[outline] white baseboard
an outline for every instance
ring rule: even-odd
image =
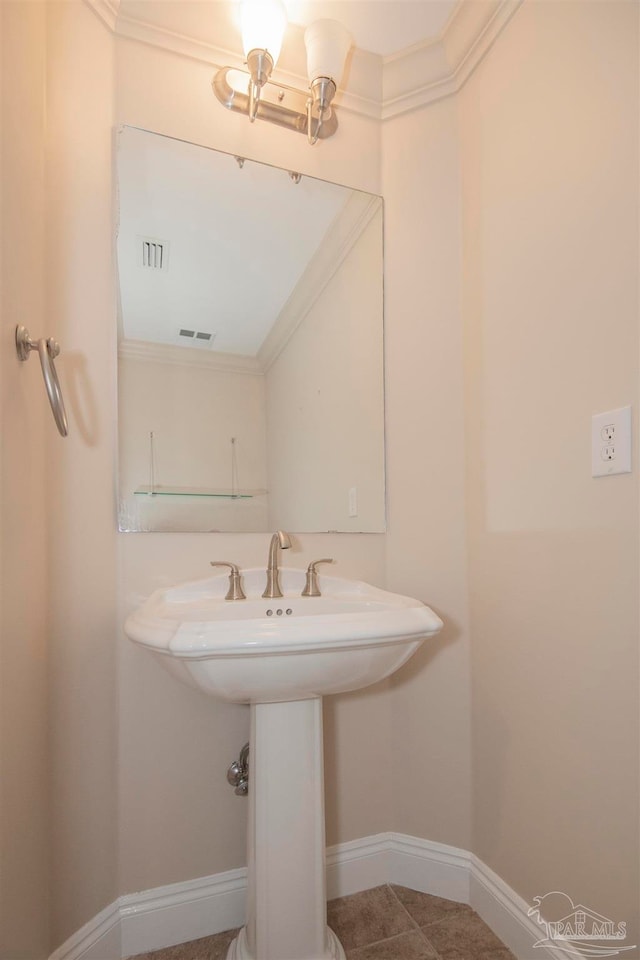
[[[576,956],[575,952],[567,953],[559,945],[534,948],[534,944],[543,936],[544,929],[527,913],[531,905],[524,900],[482,861],[472,855],[470,875],[470,905],[501,940],[506,944],[519,960],[575,960]]]
[[[119,900],[103,910],[83,926],[50,955],[49,960],[108,960],[118,960],[122,957],[121,924]]]
[[[326,874],[328,899],[345,896],[386,883],[390,874],[390,852],[389,839],[392,834],[385,833],[364,838],[327,848],[327,863]]]
[[[401,834],[391,834],[392,842],[391,872],[388,881],[425,893],[464,903],[469,903],[470,888],[469,883],[471,856],[469,852],[458,848]]]
[[[123,896],[119,899],[122,937],[121,954],[115,960],[206,936],[243,925],[244,919],[247,870],[243,868],[203,878],[153,889],[137,894]]]
[[[393,883],[447,899],[470,904],[520,960],[565,960],[566,955],[560,950],[532,949],[541,929],[528,915],[528,905],[498,876],[468,851],[397,833],[384,833],[337,845],[327,850],[327,891],[329,899],[354,893],[386,883]],[[116,960],[211,935],[243,924],[246,884],[246,868],[202,878],[123,896],[92,920],[52,954],[49,960]]]

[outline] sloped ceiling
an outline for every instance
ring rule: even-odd
[[[241,168],[233,156],[126,126],[119,134],[118,153],[119,210],[118,255],[122,316],[121,339],[210,349],[254,358],[331,226],[337,221],[355,191],[305,176],[296,184],[286,171],[247,160]],[[164,244],[163,265],[151,269],[143,264],[142,247],[144,239]],[[181,328],[212,336],[208,341],[180,337]]]

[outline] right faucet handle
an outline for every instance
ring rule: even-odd
[[[317,560],[310,563],[307,569],[306,576],[306,583],[301,595],[304,597],[315,597],[322,596],[318,584],[318,578],[316,568],[318,564],[325,563],[332,563],[335,561],[331,558]]]

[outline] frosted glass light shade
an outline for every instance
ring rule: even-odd
[[[241,23],[243,46],[245,57],[254,49],[267,50],[275,65],[280,54],[283,38],[287,23],[286,12],[280,0],[242,0],[241,9]]]
[[[338,21],[327,19],[313,22],[305,31],[305,42],[307,54],[307,73],[310,84],[319,77],[330,78],[339,86],[348,52],[352,44],[352,37],[348,30]]]

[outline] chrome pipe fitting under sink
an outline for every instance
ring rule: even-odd
[[[233,761],[227,771],[227,779],[230,785],[235,787],[235,794],[239,796],[245,796],[248,794],[249,774],[249,743],[246,743],[241,750],[238,760]]]

